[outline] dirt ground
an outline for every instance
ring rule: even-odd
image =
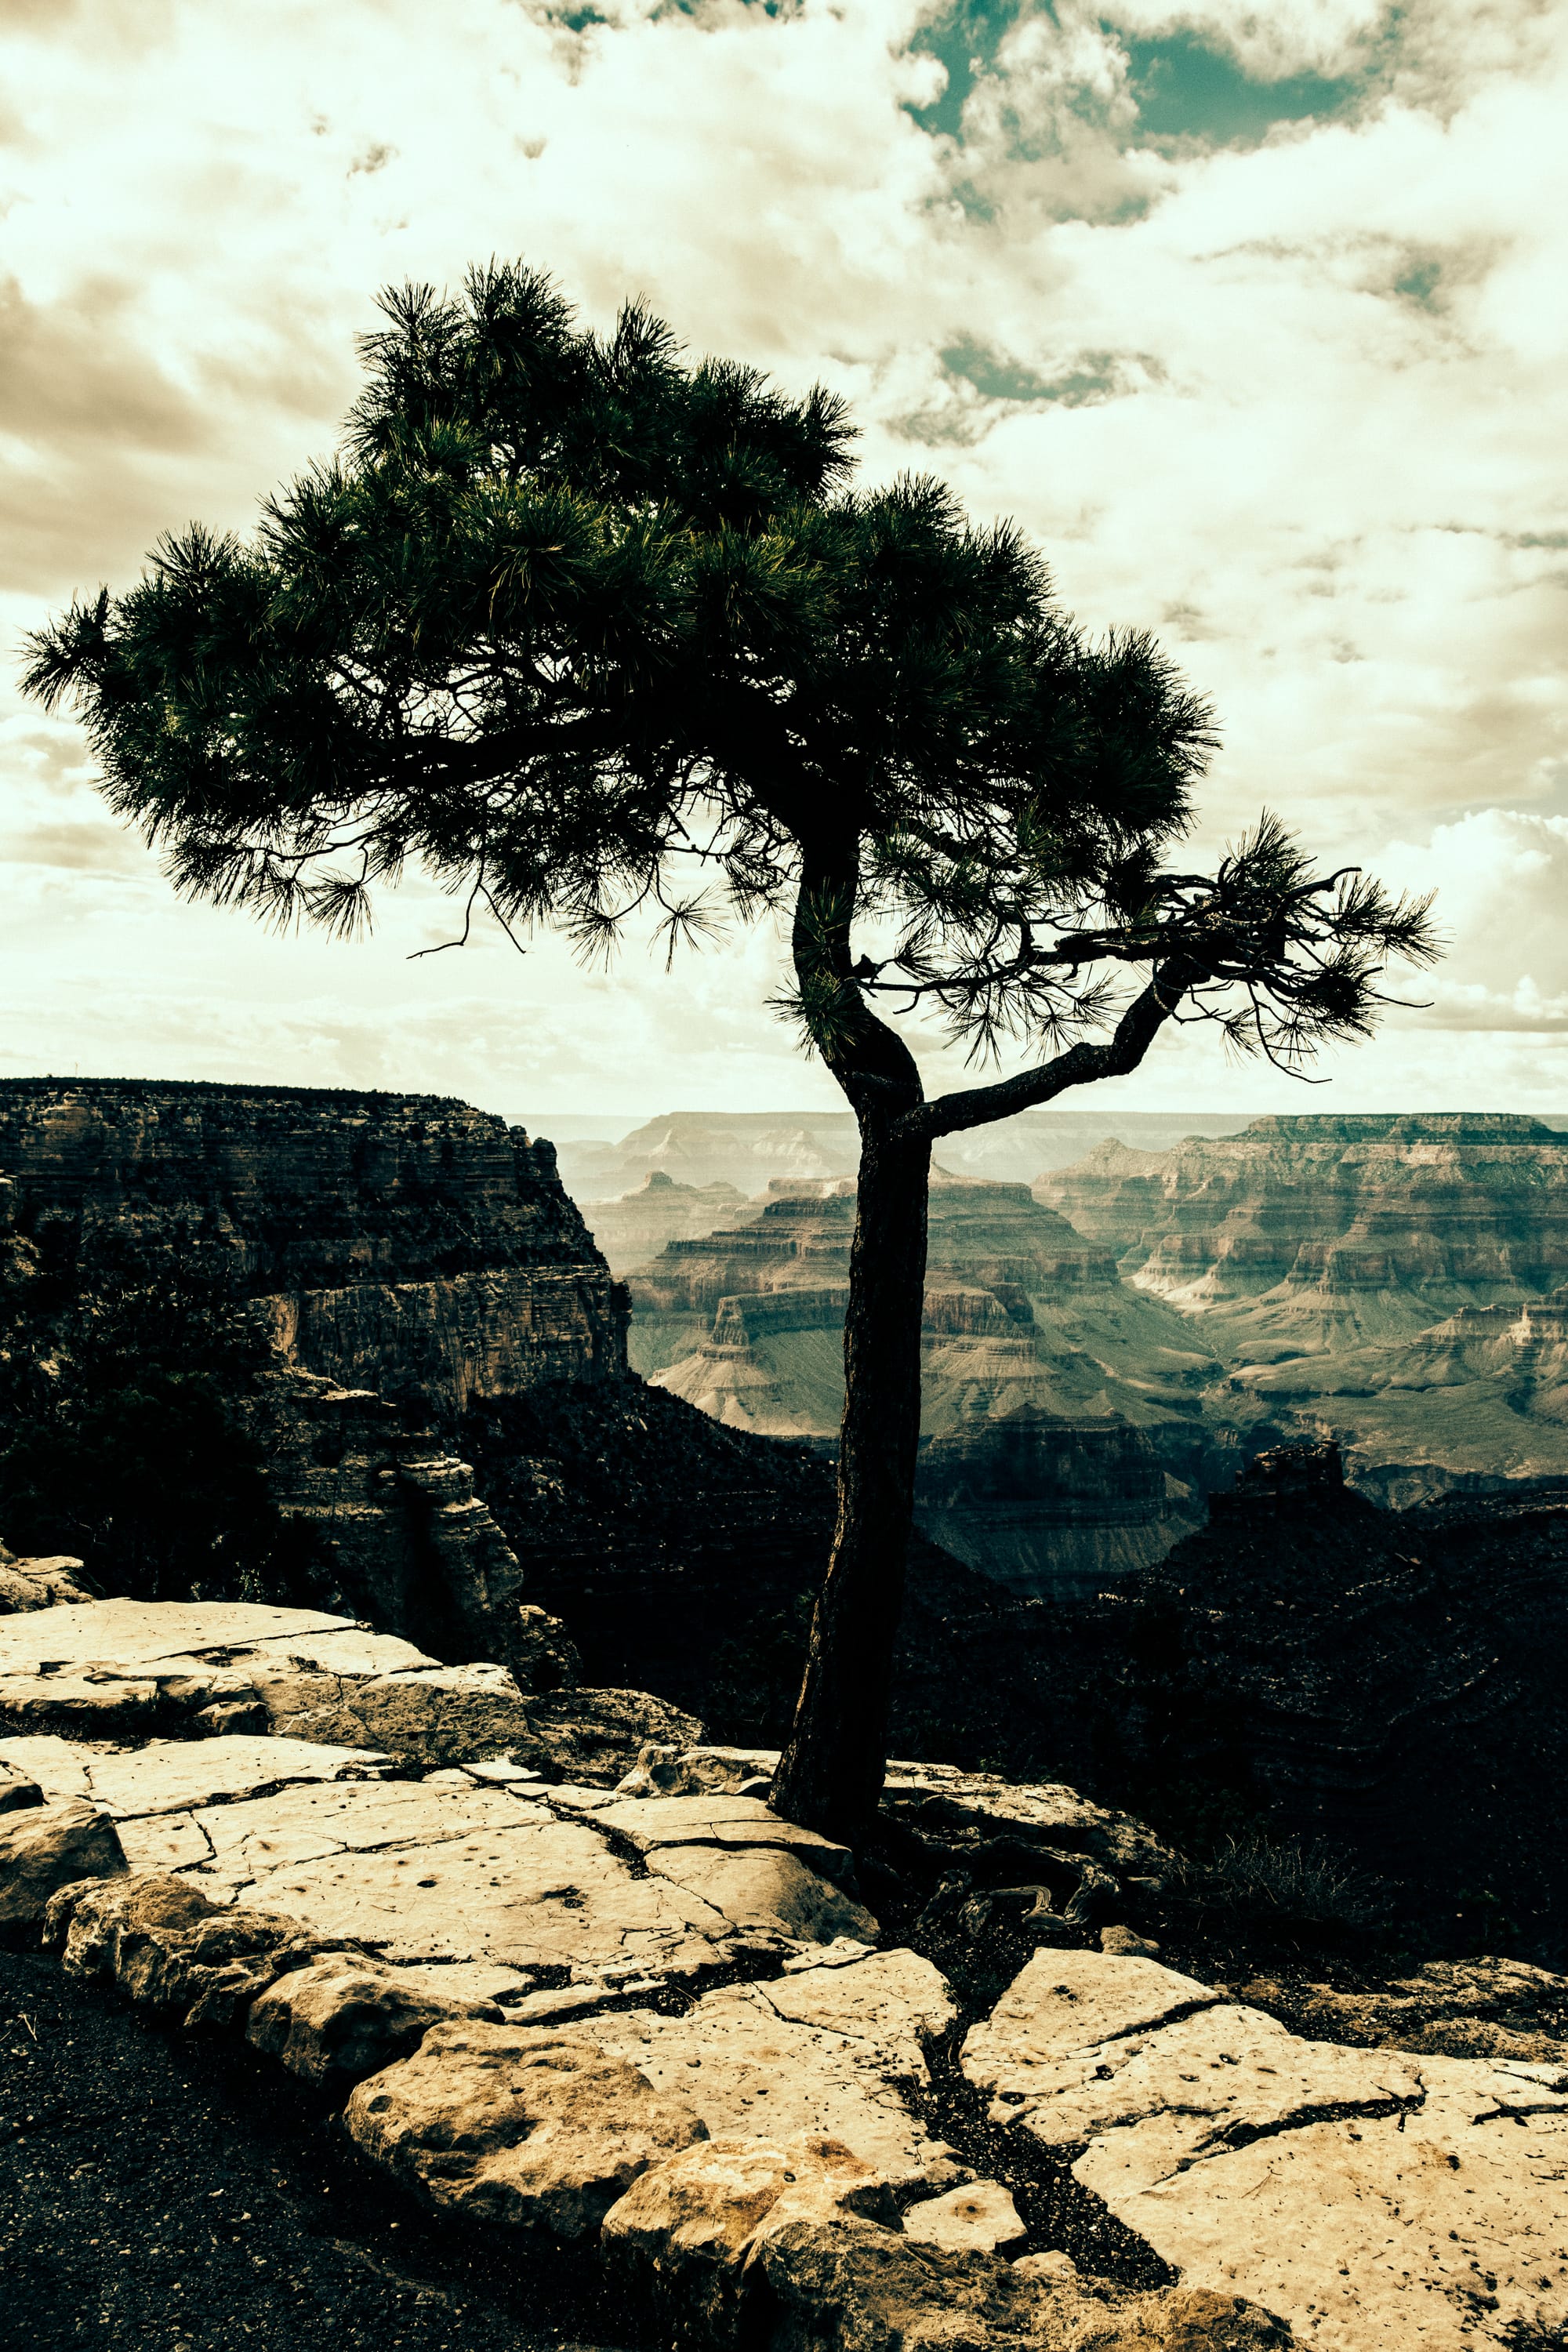
[[[54,1958],[0,1949],[0,2352],[47,2352],[94,2344],[121,2352],[611,2352],[637,2336],[633,2315],[607,2308],[584,2264],[547,2245],[491,2247],[444,2225],[438,2231],[364,2168],[325,2111],[239,2043],[164,2031],[147,2022],[111,1991],[68,1979]]]

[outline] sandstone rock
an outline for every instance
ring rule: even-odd
[[[695,1845],[658,1848],[647,1856],[650,1874],[673,1882],[739,1928],[764,1928],[805,1941],[826,1943],[844,1934],[870,1940],[877,1933],[877,1922],[864,1907],[804,1865],[792,1853],[763,1845],[739,1851]]]
[[[218,1907],[194,1882],[165,1873],[139,1873],[120,1877],[100,1886],[68,1890],[66,1900],[45,1923],[47,1937],[56,1943],[62,1923],[67,1926],[61,1958],[67,1973],[88,1978],[114,1978],[119,1974],[122,1954],[127,1959],[150,1934],[184,1931],[212,1916]]]
[[[68,1884],[87,1877],[106,1877],[126,1870],[125,1858],[113,1824],[95,1805],[79,1798],[11,1812],[0,1821],[0,1924],[41,1921],[50,1896]]]
[[[383,1750],[405,1761],[443,1765],[497,1744],[543,1754],[533,1735],[531,1707],[510,1671],[500,1665],[474,1664],[457,1667],[437,1667],[338,1682],[330,1698],[323,1691],[300,1711],[274,1713],[275,1730],[298,1739],[338,1743]]]
[[[632,1766],[643,1747],[651,1742],[682,1748],[700,1742],[703,1727],[696,1717],[651,1694],[630,1688],[574,1688],[536,1703],[531,1718],[532,1743],[542,1758],[568,1779],[613,1787]]]
[[[16,1186],[19,1210],[79,1244],[124,1224],[127,1200],[136,1202],[136,1233],[148,1246],[188,1246],[191,1233],[222,1234],[253,1292],[274,1302],[280,1339],[297,1360],[352,1383],[371,1375],[420,1384],[460,1412],[472,1397],[511,1394],[540,1380],[603,1378],[624,1367],[624,1311],[579,1214],[561,1189],[552,1150],[492,1115],[445,1097],[280,1088],[44,1080],[12,1084],[0,1105],[0,1161]]]
[[[0,1815],[35,1807],[44,1802],[44,1792],[39,1783],[28,1775],[7,1763],[0,1762]]]
[[[1041,1845],[1078,1850],[1114,1872],[1163,1883],[1175,1866],[1176,1858],[1142,1822],[1090,1802],[1065,1785],[1014,1785],[992,1774],[972,1773],[952,1767],[896,1759],[889,1764],[882,1801],[883,1811],[907,1827],[950,1842],[1005,1836]]]
[[[294,1920],[238,1906],[216,1909],[195,1882],[165,1873],[139,1872],[110,1883],[79,1880],[53,1896],[44,1917],[44,1948],[66,1953],[71,1973],[113,1977],[121,1990],[138,2003],[182,2020],[187,2027],[230,2027],[241,2020],[251,2000],[281,1975],[314,1960],[322,1946]],[[340,1952],[337,1957],[347,1966],[353,1956]]]
[[[832,2137],[805,2137],[772,2143],[726,2137],[679,2154],[647,2170],[606,2216],[603,2233],[610,2260],[654,2305],[673,2335],[752,2345],[771,2352],[1284,2352],[1289,2331],[1238,2297],[1182,2291],[1143,2295],[1079,2284],[1070,2263],[1047,2256],[1011,2265],[976,2251],[958,2256],[900,2232],[878,2173]]]
[[[642,1853],[689,1844],[744,1849],[760,1845],[788,1850],[823,1876],[840,1882],[852,1874],[853,1858],[847,1848],[812,1831],[789,1822],[755,1797],[716,1795],[706,1801],[695,1796],[649,1796],[612,1804],[596,1811],[595,1822],[626,1838]]]
[[[34,1612],[57,1606],[87,1603],[90,1598],[77,1580],[84,1563],[79,1559],[65,1556],[16,1559],[0,1545],[0,1615]]]
[[[190,1812],[216,1803],[230,1802],[289,1786],[338,1781],[374,1771],[388,1759],[362,1748],[334,1747],[300,1739],[236,1734],[187,1741],[155,1741],[128,1753],[106,1754],[78,1748],[74,1754],[56,1752],[63,1778],[79,1770],[93,1800],[117,1819],[143,1820],[153,1816]],[[51,1760],[39,1756],[39,1779],[51,1770]]]
[[[1568,2062],[1568,1978],[1521,1962],[1488,1956],[1467,1960],[1431,1962],[1382,1992],[1346,1994],[1321,1984],[1289,1990],[1264,1979],[1239,1987],[1240,1997],[1282,2015],[1291,2026],[1332,2040],[1453,2056],[1510,2058],[1550,2064]]]
[[[1026,2254],[1016,2258],[1012,2265],[1018,2277],[1048,2282],[1069,2282],[1078,2278],[1078,2267],[1071,2256],[1060,2250],[1050,2250]]]
[[[771,2141],[805,2135],[847,2142],[888,2181],[947,2186],[956,2175],[951,2148],[935,2139],[905,2100],[903,2085],[929,2082],[922,2037],[942,2032],[957,2015],[951,1993],[937,1970],[912,1952],[896,1950],[866,1957],[852,1966],[815,1969],[763,1983],[731,1986],[708,1993],[680,2016],[638,2010],[597,2019],[593,2031],[604,2047],[629,2060],[658,2087],[688,2098],[715,2138],[750,2132]]]
[[[989,2254],[1022,2241],[1026,2234],[1010,2194],[996,2181],[980,2179],[908,2208],[903,2216],[904,2233],[912,2240],[953,2253],[978,2252]]]
[[[828,2327],[837,2352],[1014,2352],[1026,2345],[1035,2352],[1284,2352],[1293,2339],[1278,2319],[1237,2295],[1176,2290],[1143,2294],[1023,2274],[1018,2266],[982,2253],[952,2255],[848,2214],[826,2220],[789,2215],[780,2207],[763,2220],[748,2250],[742,2293],[761,2317],[768,2352],[817,2352]]]
[[[130,1739],[154,1728],[170,1712],[157,1683],[150,1679],[132,1679],[106,1671],[89,1671],[83,1674],[0,1675],[0,1726],[17,1734],[58,1727],[89,1738]]]
[[[616,1795],[643,1798],[658,1795],[763,1793],[778,1765],[779,1751],[719,1746],[677,1747],[650,1741],[640,1750],[635,1767],[616,1787]]]
[[[516,1633],[511,1651],[512,1664],[521,1687],[538,1696],[577,1685],[580,1676],[580,1657],[563,1622],[537,1605],[519,1603]]]
[[[1161,1948],[1158,1943],[1138,1934],[1124,1925],[1111,1924],[1100,1927],[1099,1939],[1101,1951],[1117,1956],[1155,1958]]]
[[[174,1660],[200,1659],[205,1652],[265,1654],[286,1664],[289,1654],[313,1647],[312,1637],[358,1633],[361,1643],[384,1644],[387,1665],[404,1655],[421,1664],[435,1663],[390,1637],[362,1632],[342,1616],[245,1602],[152,1602],[116,1598],[89,1602],[85,1608],[63,1606],[0,1622],[0,1673],[37,1673],[46,1663],[60,1670],[110,1659],[131,1677]]]
[[[195,1816],[212,1853],[202,1879],[214,1892],[296,1917],[315,1935],[384,1944],[397,1960],[488,1960],[519,1970],[543,1965],[585,1969],[626,1962],[679,1971],[710,1966],[732,1931],[730,1921],[711,1906],[658,1876],[637,1877],[585,1822],[562,1820],[526,1790],[480,1786],[462,1791],[394,1780],[289,1788],[271,1797],[213,1807]]]
[[[844,2210],[891,2222],[895,2216],[885,2180],[846,2145],[828,2135],[804,2135],[776,2143],[737,2137],[716,2137],[662,2160],[642,2174],[605,2215],[602,2235],[613,2266],[685,2335],[695,2327],[720,2340],[735,2334],[740,2322],[742,2268],[759,2228],[770,2215],[784,2213],[818,2220]]]
[[[1568,2318],[1568,2214],[1560,2189],[1568,2154],[1568,2090],[1556,2069],[1352,2050],[1298,2039],[1275,2021],[1143,1958],[1066,1952],[1037,1956],[965,2045],[964,2072],[994,2098],[992,2115],[1075,2157],[1073,2173],[1197,2289],[1246,2294],[1331,2352],[1399,2352],[1415,2340],[1438,2348],[1527,2340],[1531,2327],[1549,2336]]]
[[[501,2022],[502,2011],[491,2001],[455,1999],[402,1980],[401,1972],[344,1953],[322,1957],[281,1977],[256,1999],[249,2010],[246,2036],[251,2044],[312,2084],[354,2084],[411,2053],[434,2024],[461,2019]]]
[[[689,2105],[654,2091],[639,2074],[585,2038],[500,2024],[437,2024],[426,2036],[417,2054],[362,2083],[349,2101],[346,2126],[363,2153],[442,2210],[576,2240],[595,2232],[611,2205],[647,2166],[704,2137],[704,2126]]]

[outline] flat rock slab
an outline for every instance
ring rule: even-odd
[[[958,2014],[944,1979],[931,1965],[906,1949],[875,1954],[851,1965],[806,1970],[768,1982],[730,1987],[708,1994],[679,2018],[639,2011],[600,2016],[585,2028],[604,2048],[628,2060],[657,2086],[689,2100],[713,2137],[739,2134],[771,2138],[805,2134],[843,2141],[893,2184],[952,2178],[952,2150],[931,2137],[906,2103],[900,2084],[928,2080],[921,2034],[943,2031]]]
[[[625,1982],[690,1976],[731,1958],[739,1947],[787,1948],[874,1937],[877,1925],[860,1906],[796,1857],[792,1825],[767,1817],[779,1845],[683,1843],[679,1802],[661,1819],[648,1865],[628,1857],[624,1833],[605,1835],[597,1826],[608,1792],[547,1789],[536,1780],[509,1777],[496,1782],[446,1770],[418,1781],[384,1779],[375,1752],[276,1737],[236,1735],[110,1750],[47,1734],[0,1741],[0,1761],[55,1802],[85,1801],[115,1825],[130,1868],[185,1874],[213,1902],[247,1905],[297,1919],[314,1936],[368,1942],[402,1963],[493,1968],[520,2000],[533,1990],[528,1970],[568,1968],[590,1999]],[[712,1801],[698,1797],[689,1826],[694,1841],[712,1829]]]
[[[143,1673],[165,1661],[193,1657],[227,1664],[239,1654],[257,1654],[281,1664],[292,1654],[304,1665],[343,1674],[384,1673],[404,1666],[433,1666],[439,1663],[396,1637],[376,1633],[340,1615],[241,1602],[149,1602],[115,1599],[33,1612],[0,1620],[0,1675],[37,1675],[43,1666],[108,1665],[124,1675]]]
[[[719,1911],[655,1876],[637,1877],[586,1823],[560,1821],[544,1807],[488,1789],[464,1792],[396,1783],[286,1792],[278,1798],[213,1810],[195,1817],[214,1853],[203,1878],[227,1897],[298,1916],[317,1933],[352,1936],[383,1945],[396,1957],[494,1961],[509,1967],[585,1966],[633,1959],[666,1969],[710,1965],[731,1926]]]
[[[1342,2352],[1457,2352],[1477,2345],[1554,2340],[1568,2314],[1568,2085],[1559,2069],[1361,2050],[1300,2040],[1278,2023],[1146,1958],[1077,1952],[1040,1952],[964,2045],[963,2072],[992,2098],[992,2120],[1013,2123],[1053,2148],[1081,2147],[1073,2173],[1194,2286],[1247,2295],[1290,2324],[1301,2340]]]
[[[658,1847],[697,1844],[740,1848],[760,1845],[788,1849],[824,1875],[837,1879],[847,1873],[853,1862],[848,1850],[816,1832],[784,1821],[759,1799],[725,1794],[620,1798],[596,1810],[596,1819],[646,1853]]]
[[[388,1759],[364,1748],[335,1748],[296,1739],[231,1733],[199,1741],[155,1741],[136,1749],[105,1752],[58,1736],[36,1735],[0,1740],[0,1760],[37,1780],[49,1797],[87,1796],[117,1819],[132,1820],[183,1811],[297,1783],[328,1782],[382,1767]]]
[[[878,1925],[865,1908],[807,1866],[792,1852],[759,1844],[738,1852],[697,1844],[658,1847],[648,1853],[648,1873],[680,1888],[686,1896],[705,1903],[738,1928],[759,1930],[809,1943],[828,1943],[843,1937],[871,1940]]]

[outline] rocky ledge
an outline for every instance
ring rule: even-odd
[[[465,1758],[428,1769],[344,1733],[379,1685],[426,1691],[445,1670],[361,1629],[300,1612],[87,1603],[16,1619],[68,1654],[37,1662],[132,1685],[233,1673],[266,1700],[337,1690],[328,1709],[276,1705],[277,1730],[142,1741],[34,1729],[0,1740],[0,1914],[88,1977],[186,2031],[235,2035],[331,2099],[364,2159],[452,2227],[594,2247],[666,2338],[814,2352],[1036,2346],[1043,2352],[1254,2352],[1299,2341],[1344,2351],[1555,2344],[1568,2317],[1568,2084],[1561,2044],[1486,2060],[1381,2047],[1308,2037],[1229,1990],[1163,1966],[1115,1916],[1173,1861],[1141,1826],[1073,1795],[915,1763],[892,1768],[886,1811],[903,1840],[1019,1853],[1041,1943],[997,2000],[972,2012],[920,1950],[885,1947],[846,1849],[774,1816],[763,1801],[771,1755],[654,1738],[612,1786],[608,1748],[577,1775],[474,1719]],[[1077,2199],[1077,2262],[1051,2224]]]

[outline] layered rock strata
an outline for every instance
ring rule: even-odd
[[[638,1188],[616,1199],[585,1202],[584,1218],[613,1274],[621,1277],[653,1257],[673,1240],[700,1237],[746,1212],[747,1195],[735,1185],[720,1181],[700,1185],[679,1181],[662,1170],[651,1170]]]
[[[1568,1475],[1568,1287],[1518,1304],[1468,1307],[1414,1336],[1236,1369],[1224,1385],[1224,1407],[1239,1428],[1331,1432],[1344,1450],[1348,1474],[1358,1489],[1399,1509],[1454,1491],[1481,1491]]]
[[[1453,1114],[1275,1117],[1255,1119],[1237,1137],[1189,1139],[1165,1154],[1142,1153],[1108,1141],[1075,1166],[1039,1179],[1036,1197],[1067,1216],[1085,1237],[1110,1249],[1134,1282],[1178,1304],[1226,1318],[1235,1349],[1278,1340],[1306,1348],[1408,1334],[1462,1307],[1517,1300],[1562,1282],[1568,1272],[1568,1138],[1531,1118],[1457,1112]]]
[[[1113,1259],[1016,1185],[940,1181],[932,1187],[922,1340],[923,1429],[931,1444],[921,1479],[922,1525],[968,1564],[1025,1592],[1067,1591],[1148,1563],[1190,1524],[1187,1490],[1215,1474],[1216,1442],[1202,1418],[1203,1386],[1219,1369],[1182,1316],[1120,1282]],[[776,1187],[751,1223],[671,1244],[633,1280],[632,1355],[658,1383],[731,1426],[831,1439],[843,1409],[842,1334],[855,1205],[852,1184]]]
[[[544,1379],[605,1377],[624,1368],[624,1310],[606,1267],[558,1179],[552,1148],[468,1105],[442,1097],[146,1082],[0,1079],[0,1173],[11,1181],[15,1223],[53,1265],[89,1269],[105,1244],[153,1257],[165,1251],[230,1271],[245,1293],[268,1302],[286,1356],[349,1386],[416,1390],[431,1403],[459,1412],[476,1397],[511,1394]]]

